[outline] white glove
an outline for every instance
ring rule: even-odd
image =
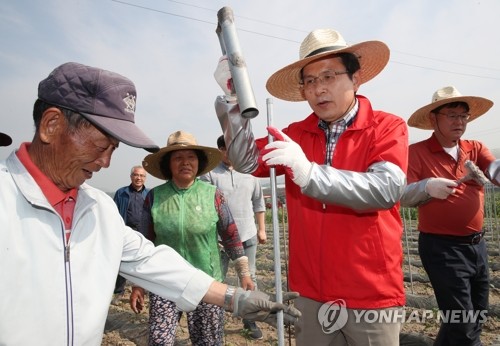
[[[267,144],[264,150],[269,152],[264,155],[262,159],[269,165],[282,165],[288,168],[291,172],[291,178],[296,184],[302,188],[306,186],[309,178],[309,174],[313,164],[308,160],[300,146],[289,138],[288,136],[278,129],[271,126],[267,128],[270,134],[274,136],[277,141]]]
[[[229,66],[228,58],[225,55],[220,58],[214,74],[215,79],[223,91],[225,95],[226,101],[236,101],[236,95],[233,89],[231,72]]]
[[[441,199],[447,199],[449,195],[455,193],[454,187],[458,186],[458,183],[456,181],[444,178],[429,178],[425,186],[425,192],[429,195],[434,198]]]

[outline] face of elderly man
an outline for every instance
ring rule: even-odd
[[[137,167],[135,167],[131,173],[130,177],[131,179],[131,183],[134,189],[138,191],[144,186],[146,179],[146,172],[143,168]]]
[[[112,154],[119,144],[119,141],[102,132],[94,126],[90,124],[85,125],[75,129],[70,129],[66,119],[59,109],[52,107],[45,111],[42,120],[40,128],[40,138],[45,144],[50,146],[51,155],[46,155],[43,159],[43,163],[40,167],[45,174],[58,186],[61,191],[66,191],[79,186],[101,169],[109,167]]]

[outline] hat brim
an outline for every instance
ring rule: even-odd
[[[388,63],[390,55],[390,51],[386,44],[380,41],[368,41],[343,48],[324,52],[302,59],[283,68],[274,73],[268,80],[266,84],[267,90],[274,96],[280,99],[290,101],[304,101],[305,99],[300,90],[300,72],[305,66],[314,61],[330,55],[336,55],[340,53],[352,53],[358,57],[360,65],[360,84],[366,83],[380,73]]]
[[[201,150],[206,154],[208,161],[207,165],[204,170],[199,172],[196,176],[202,175],[210,171],[214,168],[221,162],[222,158],[222,153],[218,149],[214,148],[196,145],[173,145],[164,147],[155,153],[146,156],[143,161],[143,166],[146,171],[150,174],[155,177],[163,180],[167,180],[167,178],[162,172],[160,167],[160,163],[164,155],[170,152],[180,150]]]
[[[153,153],[158,151],[159,147],[139,128],[133,122],[119,119],[106,117],[85,113],[79,113],[94,125],[113,137],[126,144],[134,147],[141,148]]]
[[[12,138],[8,135],[0,132],[0,146],[10,146],[8,145],[12,144]]]
[[[432,110],[449,103],[458,102],[464,102],[468,104],[470,117],[468,121],[469,123],[487,112],[493,105],[492,101],[485,98],[474,96],[459,96],[455,97],[451,97],[434,102],[420,108],[411,115],[407,122],[408,126],[426,130],[433,130],[433,127],[428,116]]]

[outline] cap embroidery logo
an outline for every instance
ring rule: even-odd
[[[136,104],[135,100],[136,98],[135,96],[128,93],[127,92],[127,96],[122,100],[126,103],[125,112],[129,112],[133,113],[135,112]]]

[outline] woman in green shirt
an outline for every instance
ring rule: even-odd
[[[143,165],[147,172],[158,178],[167,180],[165,183],[152,189],[148,194],[144,203],[143,217],[139,230],[156,245],[164,244],[173,248],[194,266],[218,280],[223,281],[219,252],[218,235],[227,253],[234,262],[243,289],[255,289],[251,279],[247,260],[237,229],[222,192],[216,187],[197,178],[215,167],[221,161],[221,155],[218,149],[197,145],[196,139],[191,134],[181,131],[177,131],[169,136],[166,147],[162,148],[156,153],[148,155],[144,160]],[[201,302],[195,311],[187,313],[188,325],[191,342],[195,345],[223,345],[224,311],[221,307]],[[176,328],[182,313],[174,303],[150,292],[149,345],[174,345]],[[144,291],[138,287],[134,287],[131,298],[138,296],[142,298]]]

